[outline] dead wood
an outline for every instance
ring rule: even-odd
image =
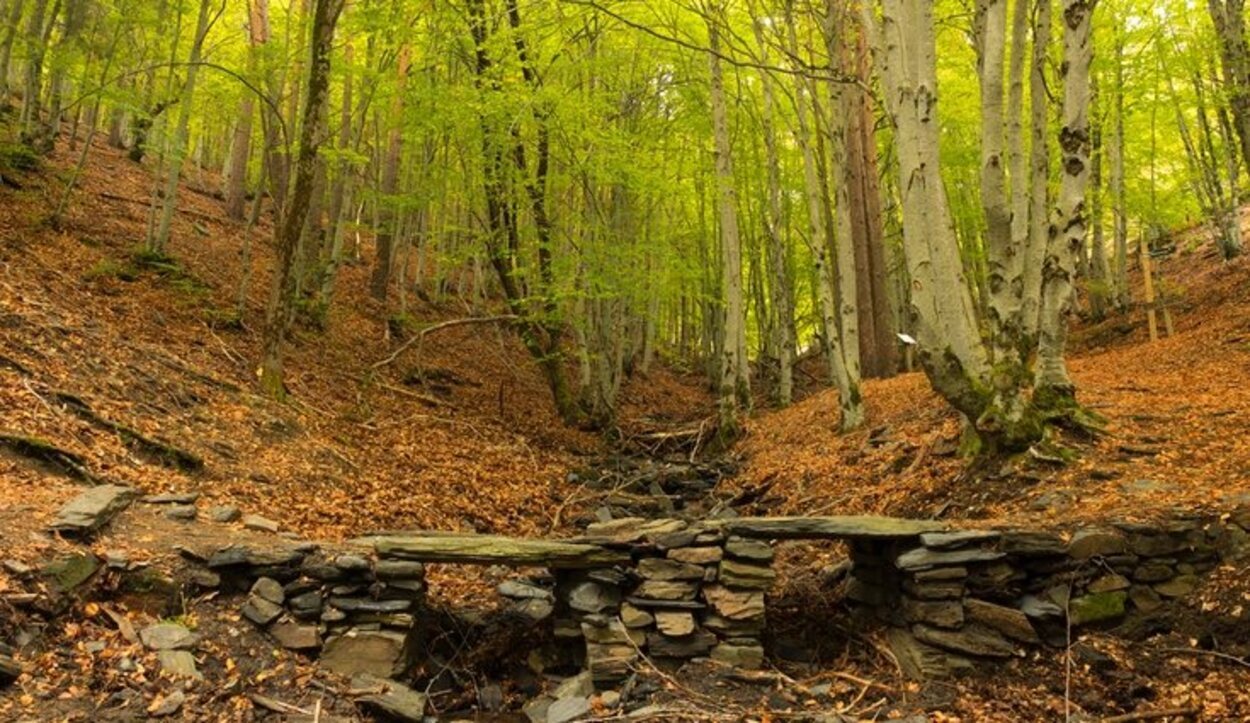
[[[502,323],[516,320],[520,317],[511,314],[486,317],[468,317],[441,322],[422,329],[404,342],[393,352],[388,356],[371,365],[371,369],[375,370],[392,363],[407,350],[415,344],[420,352],[420,345],[426,336],[453,327],[475,324]]]
[[[185,472],[198,472],[204,468],[203,458],[164,441],[152,438],[129,426],[104,417],[93,410],[90,405],[77,396],[55,390],[52,395],[55,400],[77,416],[97,426],[117,434],[127,447],[154,460],[158,464]]]
[[[0,432],[0,448],[4,448],[20,456],[49,466],[75,480],[92,483],[101,481],[89,470],[86,459],[78,454],[58,447],[48,441],[29,436],[5,432]]]
[[[1137,712],[1107,717],[1100,719],[1100,723],[1126,723],[1132,721],[1136,721],[1175,717],[1196,717],[1198,713],[1198,708],[1189,707],[1187,708],[1176,708]]]

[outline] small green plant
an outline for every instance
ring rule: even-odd
[[[140,271],[129,263],[125,263],[112,258],[103,258],[84,274],[84,279],[90,281],[109,279],[115,279],[126,282],[133,282],[139,279]]]
[[[29,146],[19,143],[0,143],[0,171],[6,171],[31,172],[39,170],[41,163],[40,156]]]

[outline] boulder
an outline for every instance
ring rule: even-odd
[[[944,522],[904,519],[865,515],[852,516],[806,517],[741,518],[726,522],[726,528],[730,533],[743,537],[761,539],[845,539],[884,540],[916,537],[923,533],[943,531],[948,528]]]
[[[554,595],[550,590],[536,585],[514,580],[507,580],[497,586],[498,593],[505,597],[519,600],[523,599],[554,600]]]
[[[69,535],[79,535],[90,534],[105,525],[117,514],[129,506],[136,496],[135,490],[130,487],[115,485],[99,485],[80,494],[62,507],[52,524],[50,529]]]

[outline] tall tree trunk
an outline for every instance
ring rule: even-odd
[[[738,427],[737,414],[740,409],[750,405],[750,386],[745,329],[746,320],[743,300],[741,246],[737,214],[737,199],[728,116],[720,54],[720,20],[709,13],[705,15],[709,37],[709,60],[711,83],[711,105],[715,154],[715,166],[721,238],[721,273],[724,293],[723,326],[725,339],[721,356],[719,389],[720,411],[720,427],[723,434],[732,434]]]
[[[335,26],[343,6],[343,0],[313,0],[313,11],[311,41],[311,59],[295,171],[295,179],[288,207],[276,232],[277,264],[267,310],[262,349],[260,384],[263,391],[272,397],[281,398],[286,394],[283,379],[283,349],[294,302],[296,279],[295,257],[300,236],[311,201],[318,152],[322,135],[320,124],[329,95],[330,77],[330,62]]]
[[[1244,0],[1208,0],[1208,7],[1218,38],[1229,102],[1241,148],[1243,161],[1250,173],[1250,55],[1245,34],[1245,17]]]
[[[218,11],[210,16],[210,7],[212,0],[201,0],[195,33],[186,68],[186,76],[181,95],[179,115],[173,135],[164,184],[163,200],[158,224],[154,232],[147,240],[147,249],[154,254],[164,254],[170,235],[171,227],[177,204],[177,194],[187,143],[187,139],[195,89],[205,39],[211,27],[224,11],[226,6],[225,0]]]
[[[1043,271],[1042,300],[1035,388],[1035,397],[1041,406],[1049,408],[1075,403],[1075,388],[1069,376],[1064,358],[1069,310],[1072,306],[1077,261],[1086,237],[1088,221],[1085,203],[1090,170],[1091,141],[1089,123],[1090,89],[1090,67],[1093,55],[1092,17],[1097,0],[1064,0],[1062,19],[1064,28],[1062,73],[1064,82],[1063,121],[1060,137],[1063,173],[1054,216],[1049,231],[1049,241]]]
[[[1090,164],[1090,221],[1092,228],[1089,275],[1088,280],[1091,317],[1098,321],[1105,318],[1108,304],[1109,272],[1105,245],[1103,191],[1103,117],[1096,75],[1091,78],[1091,134],[1092,156]]]
[[[9,80],[11,66],[12,52],[18,29],[25,0],[11,0],[3,33],[3,37],[0,41],[0,107],[8,107],[10,91]]]
[[[400,47],[397,63],[397,73],[396,88],[389,115],[391,125],[388,136],[386,157],[383,161],[380,187],[382,211],[381,223],[378,229],[376,243],[376,254],[371,279],[371,293],[375,299],[385,301],[391,276],[395,253],[396,227],[398,223],[398,215],[393,208],[398,185],[398,170],[403,147],[402,123],[403,99],[410,63],[410,49],[406,44]]]
[[[46,50],[44,17],[48,14],[48,0],[34,0],[26,30],[26,75],[23,96],[23,104],[20,122],[21,132],[24,142],[33,147],[39,144],[39,132],[42,121],[42,88],[43,64]],[[55,0],[51,16],[46,23],[49,28],[53,26],[59,5],[59,0]]]
[[[1113,110],[1115,120],[1113,141],[1110,151],[1110,188],[1112,199],[1114,247],[1114,302],[1120,311],[1126,310],[1130,302],[1130,295],[1127,271],[1128,265],[1128,224],[1125,176],[1125,161],[1124,42],[1123,31],[1118,31],[1115,37]]]
[[[1047,247],[1048,218],[1050,209],[1049,175],[1050,163],[1049,120],[1049,99],[1045,76],[1051,33],[1051,0],[1035,0],[1032,63],[1030,85],[1031,132],[1032,136],[1029,224],[1028,244],[1025,253],[1023,273],[1022,322],[1024,344],[1030,351],[1034,348],[1040,317],[1043,270]]]
[[[248,168],[250,156],[255,98],[250,89],[245,89],[241,101],[233,138],[227,175],[227,187],[225,191],[227,214],[233,219],[243,221],[246,205]],[[267,40],[267,20],[262,15],[263,9],[260,3],[249,0],[249,12],[248,33],[249,42],[248,65],[249,71],[254,71],[256,67],[257,48]]]
[[[333,296],[333,290],[343,253],[343,235],[345,231],[347,214],[350,208],[350,185],[353,179],[354,171],[351,161],[344,156],[338,162],[332,188],[329,215],[331,226],[329,233],[330,247],[325,263],[319,297],[328,306]],[[343,155],[352,147],[353,129],[352,119],[353,107],[353,49],[350,43],[345,46],[343,59],[346,70],[343,84],[342,103],[340,111],[338,149]]]

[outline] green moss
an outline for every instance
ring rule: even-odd
[[[1069,621],[1075,626],[1116,619],[1125,615],[1125,605],[1128,595],[1127,591],[1118,590],[1107,592],[1090,594],[1072,599],[1069,603]]]
[[[121,281],[130,282],[136,281],[139,277],[139,271],[133,265],[121,262],[111,258],[103,258],[83,274],[85,280],[90,281],[105,279],[117,279]]]

